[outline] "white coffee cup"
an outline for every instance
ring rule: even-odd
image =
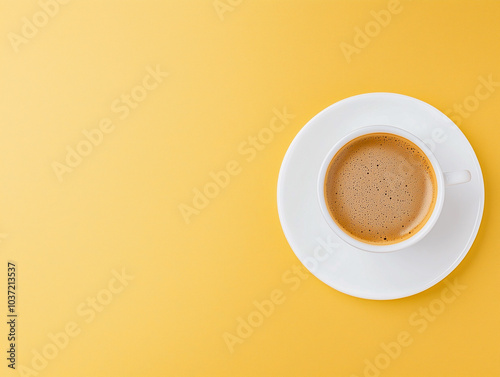
[[[334,232],[343,240],[349,244],[359,249],[371,252],[390,252],[403,249],[416,243],[426,236],[436,223],[441,212],[444,202],[446,186],[454,185],[468,182],[472,179],[469,170],[450,172],[443,172],[435,156],[422,140],[414,135],[397,127],[379,125],[381,126],[369,126],[360,128],[348,134],[335,144],[326,156],[321,166],[317,183],[317,192],[321,211],[325,220]],[[327,206],[324,191],[325,180],[328,167],[331,161],[339,150],[349,142],[361,136],[373,133],[387,133],[396,135],[404,138],[410,141],[416,145],[422,150],[433,167],[436,177],[437,192],[435,206],[430,216],[424,225],[420,230],[410,237],[397,243],[385,245],[376,245],[360,241],[352,237],[339,227],[332,218]]]

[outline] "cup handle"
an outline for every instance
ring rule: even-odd
[[[462,170],[464,171],[444,172],[444,177],[445,185],[448,186],[460,184],[468,182],[471,180],[471,175],[470,171],[466,170]]]

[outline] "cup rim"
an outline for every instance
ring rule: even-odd
[[[317,191],[320,208],[323,216],[330,227],[342,240],[359,249],[366,251],[378,253],[392,252],[406,248],[420,241],[432,228],[435,224],[441,212],[444,201],[445,189],[443,172],[436,158],[432,152],[423,141],[413,134],[398,127],[385,125],[372,125],[359,128],[354,131],[347,134],[338,141],[330,150],[322,162],[317,181]],[[436,186],[437,192],[435,205],[431,215],[421,229],[409,238],[403,241],[397,243],[386,245],[376,245],[363,242],[353,238],[338,226],[333,219],[328,210],[324,193],[324,185],[326,177],[326,173],[331,161],[335,155],[344,145],[358,137],[372,133],[387,133],[396,135],[407,139],[417,145],[427,157],[433,167],[436,178]]]

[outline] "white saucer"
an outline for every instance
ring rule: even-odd
[[[411,97],[390,93],[369,93],[345,99],[325,109],[308,122],[293,140],[283,160],[278,181],[278,211],[284,233],[291,247],[301,262],[320,280],[337,290],[356,297],[381,300],[406,297],[426,290],[446,277],[463,259],[472,245],[478,231],[484,207],[484,185],[480,166],[474,151],[465,136],[451,120],[438,110],[426,103]],[[338,238],[325,221],[320,211],[316,191],[317,178],[322,161],[335,143],[346,134],[358,128],[372,125],[389,125],[407,130],[426,142],[434,153],[444,171],[469,170],[472,178],[468,183],[447,187],[445,200],[442,212],[435,226],[425,238],[411,247],[390,253],[371,253],[354,248]]]

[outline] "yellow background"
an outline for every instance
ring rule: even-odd
[[[500,88],[459,124],[477,153],[485,177],[486,205],[480,232],[467,257],[449,277],[468,287],[421,335],[408,324],[411,314],[440,297],[444,282],[414,297],[384,302],[357,299],[335,291],[310,275],[294,292],[281,276],[299,263],[283,236],[277,214],[275,193],[279,167],[290,141],[310,118],[335,101],[357,94],[376,91],[396,92],[419,98],[444,111],[473,94],[480,76],[500,80],[500,1],[401,1],[402,10],[348,63],[339,46],[342,41],[352,45],[356,27],[364,28],[373,17],[369,12],[387,9],[387,1],[235,1],[221,21],[211,0],[195,1],[75,1],[63,6],[16,54],[7,36],[11,31],[20,35],[24,16],[30,19],[41,7],[36,1],[1,0],[0,7],[0,210],[0,232],[6,235],[0,244],[0,292],[6,292],[6,260],[18,263],[18,365],[30,366],[33,353],[51,342],[47,334],[62,332],[67,323],[76,321],[82,332],[36,375],[49,377],[170,376],[362,376],[366,359],[373,360],[381,351],[381,343],[394,341],[401,331],[409,331],[414,339],[380,376],[500,376],[499,352],[500,304],[499,201],[493,190],[500,185],[498,173]],[[64,162],[67,144],[73,147],[82,139],[82,130],[95,128],[105,116],[112,119],[117,128],[60,183],[50,165],[55,161]],[[179,212],[179,203],[191,204],[194,188],[203,189],[213,171],[221,171],[230,160],[239,161],[242,171],[187,225]],[[231,354],[222,336],[226,331],[235,335],[238,317],[246,318],[255,308],[253,302],[268,299],[275,288],[284,292],[285,301]],[[170,73],[124,121],[111,111],[111,102],[141,83],[148,65]],[[88,325],[75,309],[89,297],[95,297],[123,267],[136,278]],[[275,109],[286,109],[296,117],[250,163],[237,151],[240,144],[268,125]],[[1,317],[0,346],[5,356],[7,327]],[[20,375],[8,369],[2,356],[1,376]],[[4,316],[6,296],[0,298]]]

